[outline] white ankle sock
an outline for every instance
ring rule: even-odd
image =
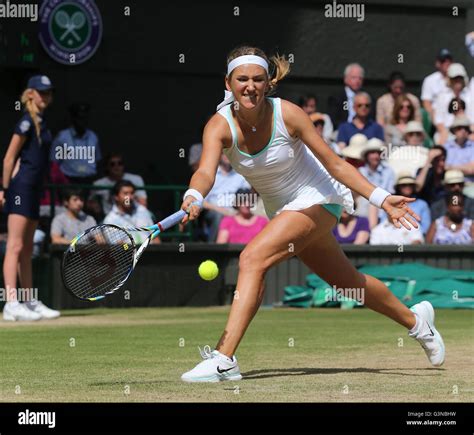
[[[421,324],[418,314],[414,313],[416,320],[416,322],[414,326],[409,332],[411,335],[414,335],[419,332],[420,322]]]
[[[6,302],[5,306],[8,306],[8,308],[14,308],[18,307],[19,303],[18,301],[8,301],[10,302]]]

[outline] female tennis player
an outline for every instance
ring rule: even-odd
[[[283,57],[273,56],[271,62],[261,49],[243,46],[235,49],[228,55],[225,99],[217,108],[217,112],[206,125],[203,136],[203,151],[198,170],[194,173],[181,207],[188,212],[182,223],[197,218],[201,210],[200,203],[212,188],[220,156],[223,151],[229,158],[234,169],[243,175],[262,197],[267,214],[273,220],[245,247],[240,256],[238,282],[226,327],[214,351],[200,352],[204,360],[181,377],[188,382],[212,382],[241,379],[240,369],[234,354],[249,324],[256,313],[263,297],[265,272],[272,266],[296,254],[315,273],[332,286],[344,289],[363,288],[365,306],[390,318],[408,329],[409,335],[420,342],[432,364],[439,367],[444,361],[444,344],[434,325],[434,312],[431,303],[424,301],[409,309],[400,302],[381,281],[369,275],[360,273],[349,261],[333,236],[332,230],[344,209],[349,213],[353,213],[352,189],[386,212],[390,221],[398,228],[418,227],[416,220],[421,220],[407,205],[415,199],[392,194],[373,185],[352,166],[333,152],[317,133],[310,119],[302,109],[286,100],[268,97],[280,80],[289,73],[289,64]]]
[[[8,216],[8,231],[6,251],[3,265],[4,281],[7,292],[7,301],[3,310],[3,319],[9,321],[24,321],[57,318],[60,313],[47,307],[41,302],[34,298],[33,290],[31,257],[33,249],[33,238],[39,219],[41,189],[48,163],[49,148],[51,143],[51,134],[46,125],[43,113],[52,101],[52,84],[47,76],[41,75],[30,77],[26,89],[20,97],[26,111],[16,125],[3,162],[3,190],[0,194],[0,202]],[[22,296],[27,300],[24,304],[19,302],[17,296],[17,271],[22,289]]]

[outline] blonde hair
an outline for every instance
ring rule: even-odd
[[[30,115],[32,119],[34,124],[37,137],[40,144],[41,144],[40,127],[38,116],[38,114],[40,111],[36,104],[30,96],[30,95],[33,90],[34,89],[28,88],[22,93],[20,100]]]
[[[278,54],[272,56],[268,58],[264,51],[257,47],[245,46],[240,46],[233,49],[227,56],[227,65],[236,58],[245,55],[254,55],[259,56],[265,59],[269,65],[269,86],[270,88],[267,94],[271,94],[275,92],[278,82],[290,73],[290,65],[289,61],[285,59],[285,57]],[[229,77],[232,75],[232,72]]]

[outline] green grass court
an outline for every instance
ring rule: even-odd
[[[404,329],[391,321],[366,309],[343,310],[335,309],[310,309],[262,308],[251,325],[237,353],[243,381],[214,384],[185,384],[180,379],[180,375],[201,361],[197,346],[215,345],[224,326],[229,307],[208,308],[161,308],[97,309],[65,311],[59,320],[25,324],[0,322],[0,342],[2,346],[2,365],[0,380],[0,400],[20,402],[87,402],[91,401],[122,402],[190,402],[302,401],[325,402],[415,402],[472,402],[474,398],[474,312],[465,310],[437,310],[436,326],[443,335],[446,346],[446,362],[442,368],[432,368],[419,344],[408,337]]]

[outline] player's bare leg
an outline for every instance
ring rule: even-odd
[[[238,281],[235,295],[225,329],[213,353],[208,355],[202,355],[206,359],[193,369],[182,376],[183,380],[190,382],[215,382],[228,379],[236,380],[241,378],[234,354],[247,328],[257,311],[263,298],[265,273],[270,267],[296,254],[304,249],[312,239],[312,235],[318,232],[325,232],[330,231],[335,221],[335,217],[329,213],[322,213],[320,206],[316,205],[302,211],[285,211],[273,219],[246,247],[240,256]]]
[[[444,344],[441,336],[434,326],[434,310],[429,302],[424,301],[409,309],[396,298],[386,285],[376,278],[358,271],[347,258],[334,236],[330,231],[324,234],[305,248],[298,256],[311,270],[323,279],[330,285],[342,290],[357,288],[361,289],[364,298],[363,302],[365,306],[392,319],[409,330],[409,335],[419,341],[426,353],[431,364],[438,366],[444,363]]]

